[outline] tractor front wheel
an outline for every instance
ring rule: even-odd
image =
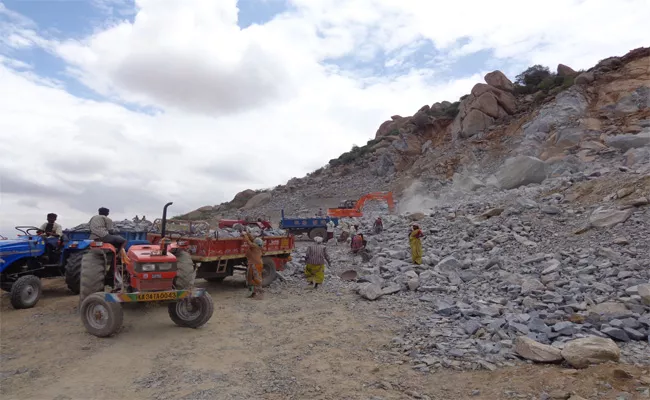
[[[40,298],[42,291],[42,284],[40,278],[34,275],[25,275],[16,280],[13,284],[11,290],[11,303],[14,309],[25,309],[34,307]]]
[[[168,312],[171,319],[176,325],[183,327],[198,328],[206,324],[210,319],[213,313],[214,309],[213,301],[210,295],[206,292],[201,296],[184,299],[168,305]]]
[[[86,329],[89,333],[98,337],[107,337],[113,335],[121,328],[123,321],[123,312],[120,304],[106,301],[104,293],[93,293],[85,298],[82,303],[80,309],[80,315],[83,323]]]

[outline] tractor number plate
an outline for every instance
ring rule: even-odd
[[[178,297],[176,292],[153,292],[151,293],[141,293],[136,295],[136,301],[153,301],[170,300],[174,300]]]

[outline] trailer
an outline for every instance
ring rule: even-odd
[[[330,221],[334,222],[334,226],[338,226],[339,220],[338,218],[326,217],[296,218],[286,218],[284,214],[284,209],[281,212],[281,220],[279,225],[280,229],[285,230],[295,235],[307,233],[309,238],[313,239],[318,236],[325,239],[327,235],[327,223]]]
[[[207,236],[186,236],[179,234],[178,241],[187,242],[187,248],[193,261],[197,267],[196,278],[201,278],[211,282],[215,281],[219,282],[229,276],[233,275],[235,270],[246,270],[247,260],[245,255],[248,245],[243,237],[225,238],[219,238]],[[264,236],[260,238],[264,241],[263,254],[263,286],[267,286],[276,279],[276,271],[282,271],[286,263],[291,260],[291,254],[294,248],[295,242],[294,236]],[[146,238],[154,245],[160,243],[161,237],[159,233],[149,233]]]

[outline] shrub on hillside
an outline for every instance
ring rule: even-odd
[[[518,84],[523,86],[532,85],[536,86],[540,84],[543,80],[552,75],[548,67],[540,65],[533,65],[515,77],[515,82]]]

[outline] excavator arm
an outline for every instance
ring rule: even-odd
[[[329,216],[334,217],[360,217],[363,215],[362,211],[365,204],[368,200],[384,200],[388,205],[390,212],[394,212],[395,207],[392,192],[373,192],[375,193],[370,193],[363,196],[356,202],[355,207],[351,209],[341,208],[331,208],[327,211]]]

